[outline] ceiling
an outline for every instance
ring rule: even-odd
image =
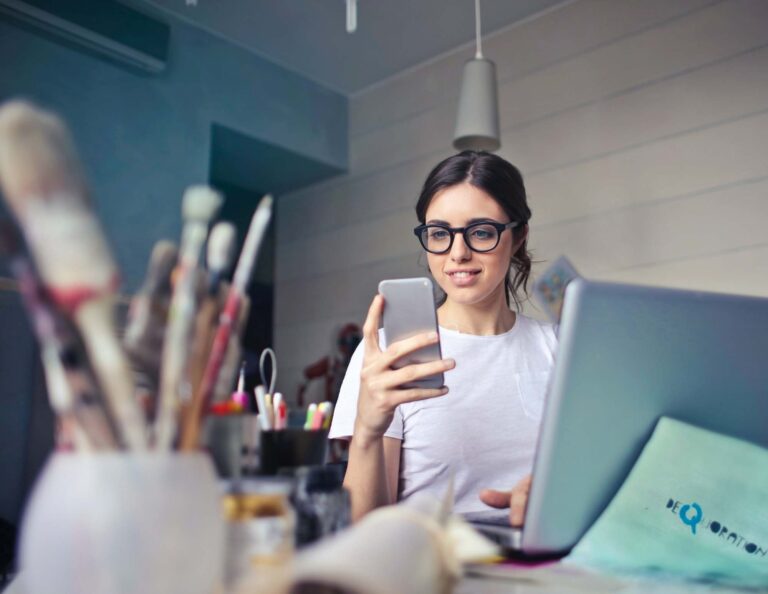
[[[276,63],[334,90],[351,95],[400,72],[474,40],[474,0],[357,0],[358,24],[356,33],[346,34],[346,0],[137,0],[134,4],[144,4],[176,15],[212,33],[219,35]],[[487,35],[563,2],[563,0],[483,0],[481,5],[483,34]]]

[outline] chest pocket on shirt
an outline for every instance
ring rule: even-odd
[[[539,421],[541,418],[550,376],[550,372],[547,371],[522,373],[514,375],[518,396],[526,416],[532,420]]]

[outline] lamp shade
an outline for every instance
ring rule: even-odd
[[[464,67],[453,145],[458,150],[472,149],[490,151],[498,150],[501,145],[500,140],[496,74],[495,63],[485,58],[476,58],[467,62]]]

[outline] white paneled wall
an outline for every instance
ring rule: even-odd
[[[503,145],[500,154],[519,166],[525,178],[533,213],[530,244],[540,269],[560,254],[567,254],[585,275],[602,279],[768,296],[768,3],[764,0],[577,0],[486,38],[484,52],[498,64]],[[333,330],[344,322],[362,320],[380,279],[424,273],[424,260],[410,229],[417,223],[413,209],[423,179],[434,164],[449,154],[462,66],[473,50],[464,47],[381,83],[352,98],[350,105],[350,173],[279,199],[275,341],[281,361],[281,387],[291,395],[304,366],[331,351]]]

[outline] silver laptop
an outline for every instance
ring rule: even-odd
[[[576,279],[568,285],[561,321],[557,359],[545,407],[523,529],[511,529],[497,511],[467,516],[476,527],[508,549],[532,555],[567,554],[604,509],[623,482],[660,416],[664,415],[768,447],[768,299],[604,283]]]

